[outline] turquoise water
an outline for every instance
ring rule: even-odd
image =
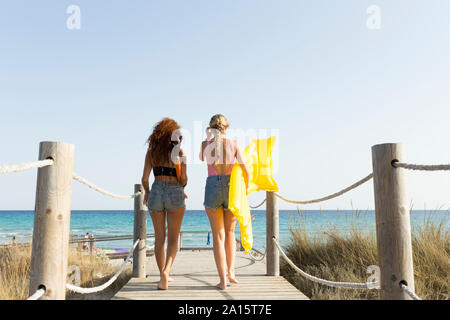
[[[373,211],[336,210],[308,211],[302,211],[302,220],[296,210],[280,210],[279,218],[280,240],[282,245],[289,241],[289,227],[295,225],[301,220],[305,225],[308,233],[312,236],[319,232],[323,232],[331,226],[344,233],[349,230],[350,222],[368,232],[375,232],[375,215]],[[106,236],[133,235],[133,211],[94,211],[84,210],[82,211],[72,211],[71,218],[71,235],[83,236],[86,232],[92,233],[97,237]],[[33,211],[0,211],[0,243],[10,243],[12,237],[16,236],[17,242],[29,242],[32,234],[33,222]],[[210,231],[210,226],[206,213],[202,210],[187,210],[184,217],[181,230],[186,231]],[[416,210],[411,212],[411,223],[413,227],[423,225],[428,217],[434,223],[444,222],[444,227],[448,229],[449,211],[422,211]],[[253,213],[255,218],[252,223],[254,242],[253,247],[264,252],[265,246],[265,235],[266,219],[264,210],[254,210]],[[207,234],[183,234],[183,246],[207,246]],[[95,247],[108,249],[119,248],[129,248],[132,244],[132,240],[119,240],[121,241],[96,242]],[[147,233],[153,233],[153,224],[148,214],[147,217]],[[236,234],[239,238],[239,229],[237,225]],[[154,242],[149,239],[149,246]]]

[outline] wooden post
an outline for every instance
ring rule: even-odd
[[[179,251],[183,250],[182,249],[183,239],[183,233],[184,232],[180,231],[179,236]]]
[[[93,247],[94,243],[93,245],[92,233],[91,236],[90,235],[88,242],[90,255],[91,254],[93,253]]]
[[[54,159],[54,165],[38,169],[32,244],[32,250],[30,270],[30,284],[29,291],[31,295],[40,288],[45,287],[45,293],[40,299],[47,300],[65,300],[69,244],[70,222],[70,214],[73,168],[74,145],[61,142],[40,142],[39,160]]]
[[[133,243],[135,243],[137,239],[141,239],[139,243],[136,247],[133,253],[133,271],[132,276],[138,278],[146,278],[146,243],[147,221],[147,209],[143,202],[144,200],[144,194],[145,192],[143,186],[140,184],[135,184],[134,189],[135,193],[140,191],[141,193],[134,198],[134,230]]]
[[[266,192],[266,246],[267,250],[266,257],[266,274],[270,276],[280,276],[279,259],[279,254],[278,250],[273,241],[272,237],[274,236],[279,242],[279,213],[277,199],[273,192]]]
[[[373,172],[375,201],[377,242],[380,272],[381,299],[392,300],[408,300],[412,299],[400,288],[400,283],[407,285],[409,289],[414,290],[414,280],[410,222],[410,214],[406,182],[406,174],[404,169],[396,168],[391,164],[395,161],[403,162],[403,144],[380,144],[372,147]]]

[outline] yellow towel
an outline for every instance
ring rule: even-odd
[[[278,187],[272,176],[273,172],[272,151],[277,137],[271,137],[267,139],[257,139],[252,141],[243,152],[243,158],[249,170],[249,181],[248,194],[261,190],[276,192],[278,191]],[[241,242],[246,254],[252,249],[253,239],[252,231],[250,210],[248,202],[245,183],[242,170],[237,161],[233,166],[230,179],[229,200],[229,208],[236,217],[238,221],[241,235]]]

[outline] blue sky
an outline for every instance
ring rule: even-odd
[[[140,182],[146,148],[145,141],[155,123],[165,116],[172,117],[192,133],[197,122],[205,126],[214,113],[224,113],[234,129],[278,129],[278,170],[274,176],[284,197],[301,200],[320,197],[344,188],[371,172],[371,146],[378,143],[403,142],[408,162],[432,164],[450,163],[450,133],[448,120],[450,116],[450,44],[448,40],[450,3],[446,0],[348,1],[255,0],[237,1],[176,0],[164,1],[17,1],[0,2],[0,165],[37,160],[39,141],[63,141],[75,144],[75,172],[109,191],[121,194],[132,194],[134,184]],[[449,208],[450,172],[430,173],[408,172],[409,197],[416,209]],[[0,179],[0,209],[33,209],[36,183],[36,170],[28,172],[2,175]],[[107,198],[74,181],[72,203],[73,209],[132,209],[133,202]],[[373,209],[373,186],[371,182],[344,196],[321,204],[307,205],[304,209]],[[194,163],[188,167],[187,209],[202,209],[206,165]],[[66,26],[68,5],[78,5],[81,11],[81,30],[69,30]],[[371,31],[366,24],[370,4],[381,8],[381,29]],[[249,196],[251,204],[259,202],[264,196],[263,192]],[[196,156],[197,142],[188,151]],[[280,209],[296,208],[280,202]]]

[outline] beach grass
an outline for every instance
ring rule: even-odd
[[[284,249],[287,255],[299,268],[312,275],[326,280],[344,282],[366,282],[370,274],[366,273],[367,267],[371,265],[378,265],[378,256],[375,230],[368,231],[366,227],[359,223],[358,213],[354,214],[354,219],[349,221],[346,234],[331,224],[320,232],[312,236],[308,232],[305,221],[305,217],[299,210],[299,218],[290,226],[290,240]],[[412,243],[415,286],[416,294],[424,300],[450,300],[450,234],[443,221],[437,222],[431,222],[431,212],[422,225],[412,229]],[[299,274],[280,257],[281,274],[285,278],[311,299],[326,300],[343,300],[380,299],[379,290],[334,288],[313,282],[303,277]]]
[[[32,293],[29,292],[29,277],[31,257],[31,246],[13,245],[0,247],[0,300],[23,300],[28,298]],[[80,287],[91,287],[100,285],[110,279],[118,269],[110,264],[107,257],[100,255],[92,255],[80,252],[74,248],[70,248],[69,255],[69,266],[74,265],[80,267]],[[108,299],[130,279],[131,275],[131,269],[129,265],[114,283],[110,287],[99,293],[94,294],[82,295],[67,291],[66,299]]]
[[[108,281],[118,270],[120,266],[114,267],[111,264],[109,259],[104,255],[86,254],[83,252],[76,250],[72,250],[71,254],[69,257],[69,266],[76,265],[80,267],[81,279],[79,286],[86,288],[98,286]],[[89,300],[93,299],[100,300],[106,300],[111,298],[126,283],[130,280],[132,272],[131,264],[128,263],[127,267],[122,272],[116,280],[107,288],[98,293],[85,294],[81,294],[68,291],[66,295],[66,300]],[[119,260],[120,264],[122,264],[124,260]]]
[[[25,299],[28,297],[29,285],[29,279],[28,277],[30,269],[31,253],[31,248],[28,246],[19,246],[5,246],[0,248],[0,300],[12,300]]]

